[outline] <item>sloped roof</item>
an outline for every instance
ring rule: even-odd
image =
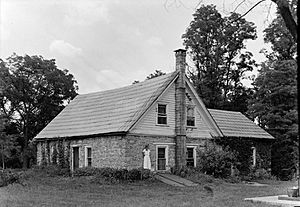
[[[222,132],[225,137],[231,137],[252,138],[274,139],[274,137],[272,136],[241,113],[240,112],[230,111],[212,109],[208,109],[213,118]]]
[[[69,137],[91,135],[101,134],[115,132],[126,132],[139,118],[145,111],[177,76],[178,72],[175,72],[128,86],[111,90],[81,95],[76,96],[65,108],[65,109],[52,120],[34,139],[62,137]]]

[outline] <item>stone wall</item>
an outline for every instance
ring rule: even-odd
[[[104,137],[99,137],[93,138],[68,140],[66,139],[62,142],[64,149],[65,163],[69,162],[70,167],[72,164],[72,147],[79,147],[79,167],[85,167],[85,147],[92,147],[92,166],[100,168],[104,167],[123,168],[125,167],[125,141],[124,137],[120,136],[106,136]],[[39,141],[37,144],[37,165],[45,164],[49,164],[53,162],[53,150],[55,146],[57,150],[57,163],[59,163],[58,140],[54,141]],[[50,152],[50,154],[47,153]]]
[[[87,138],[89,139],[73,140],[71,142],[71,148],[74,146],[79,146],[79,167],[85,167],[85,147],[92,147],[92,166],[99,168],[107,167],[118,168],[125,168],[125,138],[122,136],[104,136],[106,137]]]
[[[130,169],[134,168],[138,168],[143,166],[143,158],[142,151],[145,145],[149,143],[150,152],[151,166],[153,170],[157,170],[156,165],[157,159],[156,161],[157,146],[167,146],[168,150],[168,163],[167,170],[175,166],[175,137],[160,136],[140,135],[134,135],[132,134],[127,136],[126,143],[126,153],[125,151],[126,157],[126,168]],[[210,141],[210,139],[197,139],[187,138],[186,142],[188,146],[204,147],[207,141]]]
[[[100,168],[106,167],[131,169],[143,167],[143,156],[142,151],[145,145],[148,143],[151,151],[150,156],[152,169],[156,171],[156,155],[158,146],[167,146],[167,153],[168,161],[167,170],[175,166],[175,137],[161,136],[154,136],[144,135],[130,134],[126,136],[110,136],[71,140],[66,139],[62,142],[65,149],[65,157],[70,166],[72,165],[72,147],[79,147],[79,167],[85,167],[85,161],[86,157],[85,152],[86,147],[92,147],[92,166]],[[44,155],[44,164],[49,164],[53,162],[53,152],[55,147],[57,150],[57,164],[59,163],[58,148],[58,141],[44,141],[37,143],[37,161],[38,165],[42,165]],[[205,146],[206,141],[211,139],[186,138],[187,146],[192,146],[201,147]],[[51,152],[49,156],[47,152]]]

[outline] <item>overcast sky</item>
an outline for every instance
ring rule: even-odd
[[[174,49],[183,48],[181,37],[191,20],[196,7],[200,0],[86,0],[0,0],[0,58],[4,59],[10,56],[14,52],[20,55],[41,55],[47,59],[56,59],[57,66],[62,69],[68,69],[75,77],[79,86],[79,93],[86,93],[103,90],[111,89],[131,84],[135,80],[142,80],[156,69],[166,72],[174,71]],[[266,2],[249,13],[245,18],[249,21],[255,22],[258,32],[258,39],[247,43],[249,50],[253,52],[257,61],[263,61],[263,56],[258,52],[264,47],[262,30],[266,28],[274,16],[268,13],[271,0]],[[217,4],[217,9],[225,15],[234,9],[240,1],[236,0],[217,0],[213,1],[202,0],[202,4]],[[241,13],[247,11],[255,1],[249,0],[236,11]],[[271,4],[271,11],[274,11],[275,6]]]

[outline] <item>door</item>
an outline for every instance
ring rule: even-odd
[[[79,147],[73,147],[73,158],[72,156],[73,160],[73,167],[72,165],[74,171],[75,169],[79,168]]]
[[[157,150],[157,170],[166,170],[166,147],[158,147]]]

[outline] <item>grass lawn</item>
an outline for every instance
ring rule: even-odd
[[[37,172],[31,174],[27,180],[27,185],[22,187],[19,183],[0,188],[0,206],[7,206],[11,207],[18,206],[105,206],[153,206],[157,207],[164,206],[189,206],[214,207],[218,206],[239,207],[254,207],[271,206],[264,204],[256,204],[243,201],[244,198],[249,197],[286,194],[286,188],[297,184],[296,182],[266,181],[260,181],[268,184],[268,186],[252,186],[241,183],[235,184],[227,183],[223,181],[212,179],[209,181],[203,181],[198,187],[172,187],[158,181],[144,181],[132,183],[108,185],[102,185],[94,183],[90,177],[78,177],[74,178],[68,177],[49,177]],[[213,195],[202,187],[209,186],[213,189]]]

